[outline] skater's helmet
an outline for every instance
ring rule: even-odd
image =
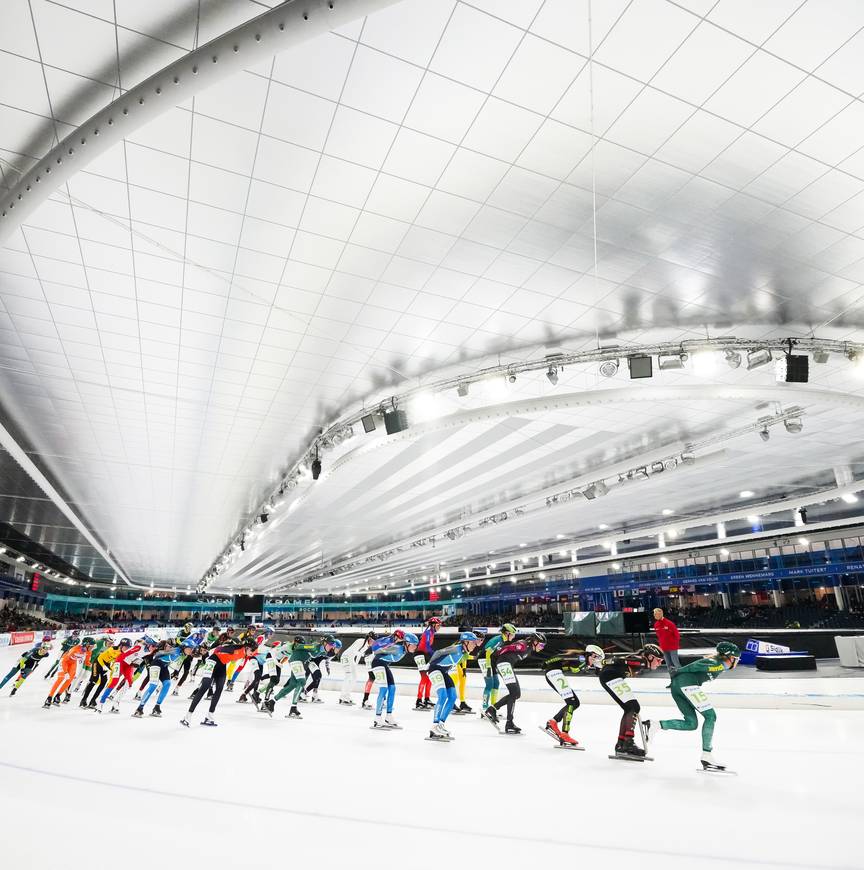
[[[440,618],[436,617],[432,617],[428,619],[426,624],[431,627],[435,627],[436,628],[441,626],[442,622]]]
[[[81,639],[81,645],[86,647],[89,646],[95,646],[96,642],[94,638],[90,636],[86,636]]]
[[[370,631],[369,633],[368,631],[365,637],[365,640],[369,641],[370,640],[374,640],[376,637],[375,632]]]
[[[257,650],[259,644],[256,637],[248,637],[243,641],[243,645],[248,649],[253,651]]]
[[[78,637],[80,633],[81,632],[77,629],[73,629],[71,632],[71,636],[74,637]]]
[[[479,642],[480,639],[477,634],[470,630],[460,632],[459,637],[459,642]]]
[[[532,632],[526,639],[527,643],[534,646],[538,645],[545,646],[546,642],[547,642],[546,637],[543,633],[539,632]]]
[[[661,649],[655,644],[650,643],[645,645],[639,650],[639,654],[644,658],[651,657],[663,660],[663,654]]]
[[[404,642],[409,645],[414,645],[416,646],[419,642],[419,638],[415,634],[408,632],[404,633]]]
[[[146,634],[142,636],[141,641],[142,644],[149,647],[155,647],[159,645],[160,642]]]
[[[50,640],[43,640],[40,645],[42,650],[50,650],[54,647]]]
[[[119,641],[119,644],[118,644],[120,648],[127,648],[131,647],[131,642],[128,638],[124,638]]]
[[[517,629],[515,625],[509,622],[502,625],[500,631],[501,635],[510,635],[511,637],[515,637],[517,633]]]
[[[337,651],[342,648],[342,641],[331,635],[326,637],[324,643],[332,647]]]
[[[717,656],[738,659],[740,658],[740,649],[735,643],[724,641],[716,645],[716,652]]]
[[[585,650],[586,660],[591,656],[599,657],[601,661],[605,658],[605,653],[602,648],[595,644],[588,644]]]
[[[292,641],[294,644],[301,645],[305,643],[305,637],[301,635],[295,635]]]
[[[405,638],[405,632],[401,629],[397,629],[392,632],[392,638],[397,641],[403,641]]]
[[[190,622],[186,622],[183,627],[185,631],[191,633],[194,627],[192,623]]]

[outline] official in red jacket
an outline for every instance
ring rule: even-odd
[[[664,617],[664,611],[660,608],[654,608],[653,615],[655,620],[654,629],[658,638],[658,644],[663,654],[670,676],[674,675],[681,666],[678,653],[680,646],[680,633],[676,625],[670,620]]]

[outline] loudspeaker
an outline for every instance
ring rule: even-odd
[[[387,434],[394,434],[403,431],[408,428],[408,424],[407,417],[404,411],[396,409],[384,413],[384,417],[385,429]]]

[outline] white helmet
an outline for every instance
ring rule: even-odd
[[[605,659],[605,653],[602,648],[595,644],[590,644],[586,646],[585,651],[586,660],[593,655],[599,657],[601,661]]]

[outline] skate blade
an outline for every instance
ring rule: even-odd
[[[559,742],[555,748],[564,749],[580,751],[585,751],[585,747],[581,745],[577,745],[569,744],[565,743],[563,744]]]
[[[388,725],[375,725],[373,724],[370,728],[370,730],[381,731],[400,730]]]
[[[517,737],[524,736],[525,732],[523,731],[517,732],[519,733],[508,732],[499,729],[499,734],[510,737]]]
[[[612,760],[627,761],[641,763],[647,761],[654,761],[654,758],[646,756],[642,757],[631,756],[622,754],[614,754],[607,757]]]
[[[723,769],[723,770],[706,768],[702,767],[703,768],[697,768],[698,772],[712,775],[721,776],[738,776],[737,772],[732,770],[727,769]]]
[[[428,737],[424,738],[427,742],[444,743],[453,742],[454,738],[452,737],[435,737],[435,738],[427,736]]]

